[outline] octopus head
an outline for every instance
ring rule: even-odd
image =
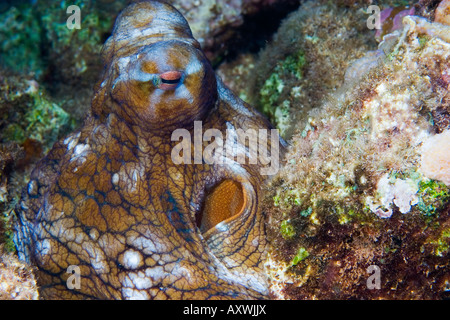
[[[186,21],[178,12],[174,12],[172,7],[158,2],[141,2],[127,8],[118,18],[112,35],[105,45],[103,54],[106,64],[105,73],[99,90],[112,99],[112,110],[106,110],[115,113],[126,121],[148,130],[157,130],[190,125],[195,120],[201,120],[214,105],[217,98],[217,82],[213,69],[194,38]]]

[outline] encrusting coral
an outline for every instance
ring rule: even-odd
[[[22,261],[19,261],[17,257],[13,253],[5,253],[1,245],[0,247],[0,300],[36,300],[38,297],[37,285],[31,268]]]
[[[346,8],[338,6],[333,2],[305,1],[299,9],[289,15],[282,23],[271,41],[258,55],[249,66],[246,74],[240,76],[245,80],[235,83],[234,74],[229,78],[225,77],[225,82],[230,83],[234,90],[241,92],[241,96],[251,103],[256,105],[276,126],[284,138],[289,139],[296,128],[298,122],[305,118],[308,113],[327,92],[334,90],[342,84],[347,67],[352,60],[362,57],[376,42],[372,35],[366,32],[365,21],[367,14],[362,10],[356,10],[350,14]]]
[[[266,200],[265,209],[268,217],[269,239],[272,248],[266,266],[271,279],[273,297],[286,299],[357,298],[410,299],[440,299],[448,294],[450,279],[449,251],[450,193],[446,185],[448,172],[448,113],[450,100],[448,70],[450,63],[450,45],[447,38],[448,26],[413,16],[403,18],[404,29],[394,35],[386,35],[380,46],[382,53],[376,58],[357,61],[362,67],[366,62],[371,65],[361,74],[349,75],[342,87],[328,96],[321,106],[311,111],[292,139],[286,158],[286,165],[273,182]],[[381,287],[375,290],[368,285],[370,266],[378,266],[381,273]],[[442,121],[433,121],[433,115],[439,111]]]
[[[444,182],[448,186],[450,186],[450,130],[448,129],[441,133],[430,137],[424,141],[420,152],[421,156],[420,169],[427,177]]]

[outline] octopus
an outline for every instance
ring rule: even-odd
[[[161,2],[142,1],[131,4],[121,12],[102,51],[104,70],[95,87],[91,107],[80,129],[61,139],[35,167],[16,207],[15,240],[19,258],[35,266],[40,297],[44,299],[264,299],[268,297],[268,283],[263,267],[267,244],[265,233],[265,218],[260,206],[264,185],[271,176],[270,167],[286,144],[276,135],[270,123],[255,109],[235,96],[218,77],[193,36],[185,18],[172,6]],[[250,133],[259,132],[256,141]],[[243,140],[237,132],[247,133]]]

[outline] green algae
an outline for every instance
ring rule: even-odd
[[[435,247],[433,252],[436,256],[443,257],[444,257],[449,250],[450,248],[450,229],[447,229],[442,231],[442,232],[437,240],[431,242],[431,244],[435,245],[437,247]]]
[[[79,0],[73,1],[61,1],[59,5],[56,4],[48,9],[41,12],[41,19],[45,29],[48,41],[57,41],[53,44],[55,50],[61,51],[68,47],[74,47],[71,49],[78,50],[74,45],[83,44],[79,49],[91,52],[100,52],[103,40],[103,33],[108,32],[112,25],[113,21],[113,17],[109,15],[105,15],[95,8],[90,8],[85,1]],[[81,14],[80,29],[69,29],[66,24],[66,19],[70,16],[64,11],[71,5],[79,6]]]
[[[3,66],[9,68],[23,72],[33,72],[38,75],[42,74],[43,64],[40,51],[41,43],[41,27],[37,19],[31,6],[21,6],[19,7],[12,7],[7,11],[0,14],[0,60]]]
[[[303,75],[303,70],[307,63],[305,54],[302,50],[296,53],[296,54],[288,56],[282,63],[280,67],[281,67],[281,70],[285,73],[289,73],[295,76],[298,80],[302,79]]]
[[[90,73],[85,81],[92,82],[91,68],[101,64],[99,54],[106,36],[110,31],[115,15],[104,10],[100,10],[95,2],[88,2],[81,0],[71,1],[41,1],[39,5],[21,4],[15,4],[6,11],[0,14],[0,60],[3,66],[15,72],[22,73],[31,73],[39,81],[44,75],[49,80],[62,78],[64,84],[75,80],[74,84],[79,84],[83,74]],[[70,15],[66,11],[71,4],[80,7],[81,29],[69,29],[66,23]]]
[[[278,73],[273,73],[264,83],[264,84],[260,91],[261,98],[262,110],[265,114],[274,114],[274,106],[283,90],[284,84],[280,77]]]
[[[274,206],[278,207],[280,206],[284,208],[291,208],[294,206],[300,206],[302,203],[302,196],[303,196],[300,191],[300,190],[293,188],[295,189],[286,190],[286,192],[282,194],[281,193],[277,193],[273,198],[273,202]]]
[[[312,207],[308,207],[307,209],[303,210],[300,212],[300,216],[305,217],[309,217],[311,214],[313,210]]]
[[[300,247],[302,248],[299,248],[296,254],[292,260],[291,262],[291,266],[295,266],[300,262],[304,260],[308,257],[309,257],[309,253],[304,247]]]
[[[290,109],[290,100],[282,100],[281,97],[285,95],[285,87],[288,82],[297,81],[303,79],[303,71],[307,63],[306,57],[304,51],[299,51],[294,54],[288,56],[282,61],[275,66],[273,71],[264,82],[259,92],[259,103],[263,113],[267,115],[275,124],[282,136],[284,135],[286,130],[289,125]]]
[[[0,232],[0,244],[6,252],[15,252],[15,247],[13,237],[14,239],[14,235],[12,225],[12,218],[9,212],[4,211],[1,216],[0,219],[0,230],[3,232]]]
[[[33,139],[41,142],[45,149],[49,148],[63,133],[75,127],[75,122],[68,113],[55,103],[49,100],[43,92],[39,90],[38,92],[28,93],[10,94],[8,98],[9,102],[13,104],[20,104],[23,111],[15,120],[10,121],[2,133],[2,137],[7,141],[12,141],[20,144],[24,143],[26,139]]]
[[[39,99],[29,111],[25,114],[23,123],[14,123],[7,126],[5,130],[5,135],[7,139],[15,142],[22,143],[29,138],[45,143],[49,141],[55,141],[58,137],[60,129],[59,128],[70,124],[70,116],[61,108],[55,104],[43,99]]]
[[[433,215],[447,204],[450,199],[450,192],[448,187],[443,183],[438,181],[432,180],[424,180],[419,182],[419,192],[418,190],[419,199],[417,207],[424,215],[429,216]]]
[[[288,239],[292,238],[295,234],[295,230],[293,226],[290,221],[291,220],[283,220],[281,223],[280,228],[280,232],[282,236],[284,239]]]

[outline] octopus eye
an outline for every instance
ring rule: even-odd
[[[181,72],[177,71],[168,71],[158,75],[160,76],[155,79],[155,84],[159,89],[166,90],[171,90],[176,88],[182,81],[183,75]]]
[[[207,194],[202,212],[197,218],[197,224],[203,234],[214,227],[221,222],[238,216],[244,211],[247,202],[247,198],[244,190],[242,184],[233,180],[225,180],[216,186]]]

